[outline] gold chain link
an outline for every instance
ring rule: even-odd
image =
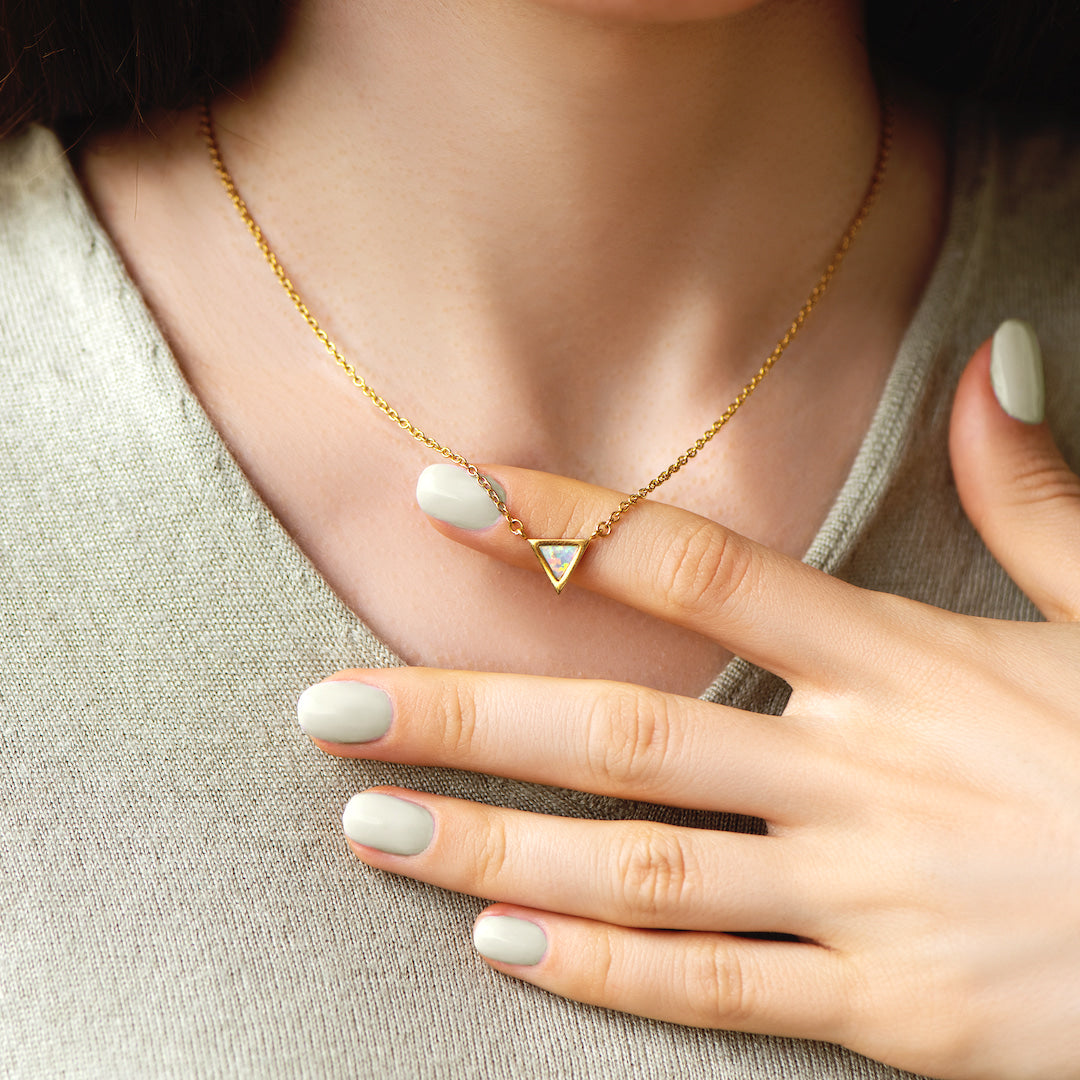
[[[689,447],[658,475],[624,499],[610,515],[596,526],[588,541],[606,536],[626,512],[681,470],[722,430],[754,392],[786,350],[824,294],[861,228],[882,186],[892,143],[892,109],[886,96],[882,101],[881,130],[875,167],[861,206],[846,230],[820,277],[787,330],[757,371],[716,421]],[[358,371],[348,362],[302,299],[245,203],[224,161],[215,133],[208,100],[201,102],[201,128],[213,165],[231,201],[290,300],[318,339],[356,387],[387,417],[416,440],[464,469],[479,482],[515,535],[527,538],[522,522],[513,516],[489,480],[463,455],[440,443],[403,416],[369,385]]]

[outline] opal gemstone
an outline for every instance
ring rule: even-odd
[[[537,545],[537,550],[547,564],[556,580],[561,580],[573,565],[580,549],[580,545],[553,543]]]

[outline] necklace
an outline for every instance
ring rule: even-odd
[[[512,533],[529,542],[548,580],[560,594],[590,543],[609,535],[612,529],[631,508],[682,469],[723,429],[772,369],[820,301],[866,219],[884,180],[892,139],[892,112],[888,97],[883,97],[881,107],[881,127],[875,166],[861,204],[841,238],[814,287],[773,350],[719,418],[680,455],[649,482],[626,497],[586,538],[530,538],[489,480],[467,458],[424,432],[390,405],[344,357],[298,293],[247,206],[225,164],[215,133],[208,100],[201,102],[201,128],[212,163],[227,194],[288,297],[328,353],[354,384],[381,412],[413,438],[471,474],[490,497]]]

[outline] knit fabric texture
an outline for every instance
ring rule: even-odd
[[[638,817],[709,827],[756,827],[749,821],[613,800],[473,774],[340,760],[320,753],[297,729],[294,703],[301,690],[339,668],[400,663],[331,590],[250,486],[194,396],[82,192],[54,134],[34,127],[0,144],[0,969],[0,1075],[11,1078],[139,1077],[654,1078],[877,1080],[902,1074],[831,1045],[701,1030],[648,1021],[567,1001],[490,971],[473,952],[469,929],[483,902],[361,867],[342,840],[339,812],[350,795],[370,784],[388,782],[546,813],[599,818]],[[865,587],[903,594],[957,611],[1028,620],[1037,615],[989,555],[963,514],[951,481],[946,440],[952,389],[971,352],[1008,316],[1032,321],[1045,351],[1049,422],[1075,468],[1080,452],[1080,143],[1061,129],[1006,125],[966,103],[955,110],[950,216],[941,251],[853,468],[806,561]],[[765,713],[783,710],[787,687],[737,659],[718,676],[707,697]]]

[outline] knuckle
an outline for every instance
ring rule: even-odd
[[[660,562],[660,583],[673,603],[685,609],[694,609],[705,605],[729,608],[748,593],[758,576],[758,560],[753,547],[734,534],[707,522],[684,529],[670,544]]]
[[[601,924],[581,942],[581,963],[575,964],[573,970],[579,982],[577,988],[581,999],[603,1004],[616,1003],[623,997],[625,990],[623,983],[622,965],[616,963],[617,946],[614,929]]]
[[[1049,459],[1041,453],[1020,456],[1015,462],[1011,478],[1014,497],[1020,505],[1043,504],[1065,504],[1080,510],[1080,480],[1061,459]]]
[[[671,726],[667,703],[663,695],[644,692],[638,688],[614,685],[592,702],[587,723],[586,762],[594,778],[612,785],[621,790],[638,789],[664,773],[671,743]]]
[[[746,952],[716,946],[696,950],[686,967],[687,983],[685,989],[689,1002],[694,1003],[705,1024],[720,1028],[740,1029],[752,1023],[762,1002],[762,992],[760,972],[751,962]]]
[[[478,895],[483,895],[498,899],[499,885],[506,875],[508,846],[505,824],[497,813],[485,812],[485,827],[472,831],[476,839],[471,861],[470,888],[475,887]]]
[[[442,741],[445,747],[455,758],[468,756],[473,747],[477,729],[477,699],[472,685],[455,679],[449,679],[441,686],[439,706],[442,722]]]
[[[621,894],[625,917],[640,925],[670,924],[673,913],[684,908],[692,871],[688,851],[678,832],[668,827],[648,825],[636,828],[623,843],[614,865],[618,876],[616,895]]]
[[[582,491],[562,492],[558,508],[545,504],[544,511],[549,520],[548,531],[542,535],[575,537],[583,532],[591,531],[596,520],[597,505]],[[552,517],[553,512],[558,516]],[[525,509],[530,509],[526,504]]]

